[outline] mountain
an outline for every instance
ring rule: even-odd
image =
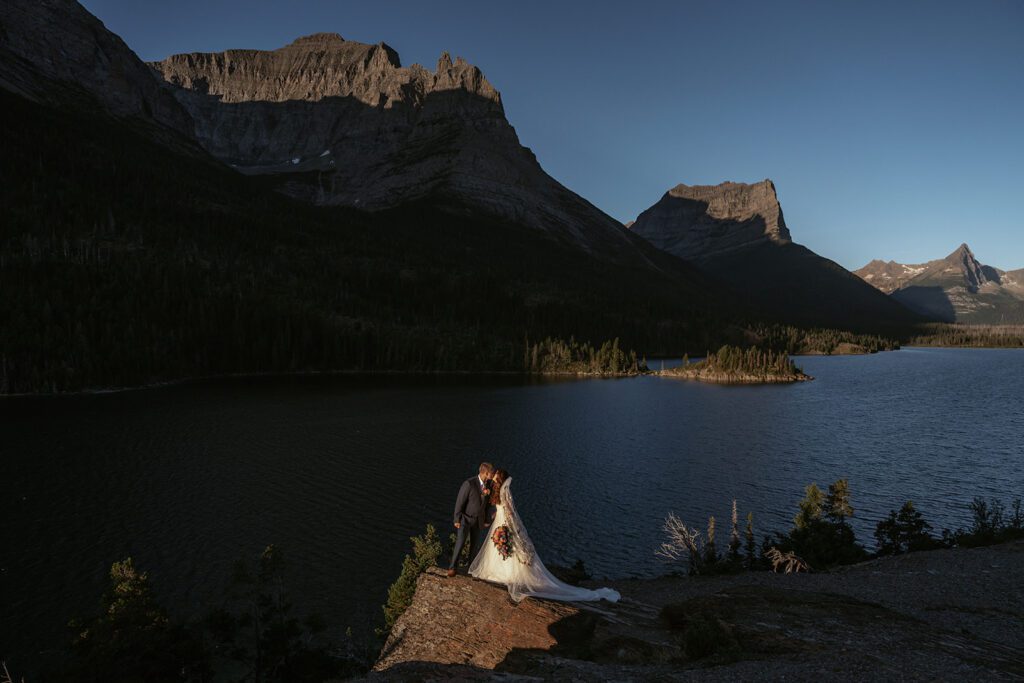
[[[546,232],[556,238],[603,257],[621,260],[643,260],[641,247],[619,223],[547,175],[507,121],[500,95],[477,67],[443,53],[432,71],[417,64],[403,68],[397,52],[383,42],[372,45],[346,40],[334,32],[305,36],[277,50],[229,50],[224,52],[181,54],[150,64],[194,120],[197,139],[211,154],[246,174],[274,175],[286,193],[314,203],[379,210],[426,198],[452,210],[494,216]]]
[[[753,184],[727,182],[713,186],[690,186],[681,184],[671,189],[654,205],[640,214],[629,229],[660,249],[694,263],[710,275],[727,283],[763,311],[792,323],[868,330],[907,325],[917,321],[917,316],[871,287],[835,263],[792,241],[773,182],[767,179]]]
[[[1024,322],[1024,270],[1005,271],[980,263],[966,243],[946,257],[921,264],[903,264],[890,261],[873,260],[855,273],[868,283],[926,317],[936,321],[994,324],[1018,324]]]
[[[397,68],[385,48],[352,48],[370,61],[388,61],[387,73],[409,81],[373,106],[358,102],[359,119],[339,117],[328,136],[342,166],[351,161],[387,184],[390,170],[408,189],[368,211],[325,201],[320,205],[275,192],[284,181],[290,190],[331,175],[339,194],[348,170],[241,174],[215,158],[191,136],[215,150],[213,130],[186,105],[197,98],[145,65],[95,18],[71,0],[9,0],[0,6],[0,108],[5,114],[0,133],[0,207],[0,290],[0,394],[61,392],[221,374],[310,371],[455,371],[522,370],[532,348],[548,337],[600,344],[617,336],[622,347],[666,355],[714,348],[736,334],[736,304],[717,284],[678,258],[662,253],[554,182],[514,140],[499,104],[469,66],[458,62],[427,75]],[[269,149],[294,126],[307,125],[313,138],[325,107],[358,99],[350,94],[305,101],[221,103],[250,122]],[[317,37],[328,49],[298,45],[299,61],[346,52],[339,37]],[[474,188],[474,162],[479,162],[481,183],[499,193],[496,210]],[[497,175],[504,154],[513,155],[508,177],[529,176],[504,190]],[[284,117],[276,128],[247,117],[266,105]],[[241,151],[260,148],[237,131],[222,132]],[[377,165],[362,162],[345,141],[363,147]],[[307,122],[291,118],[292,107],[311,112]],[[508,205],[509,195],[525,201],[521,212]],[[432,187],[429,193],[415,191],[415,177]],[[400,95],[412,103],[387,105]],[[374,152],[375,134],[386,153]]]
[[[0,5],[0,87],[35,102],[71,109],[98,109],[121,119],[168,129],[188,138],[193,134],[192,118],[118,36],[106,30],[102,23],[77,3],[64,0],[5,0]]]

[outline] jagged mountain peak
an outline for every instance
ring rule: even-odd
[[[952,252],[951,252],[947,258],[958,258],[966,256],[974,259],[973,253],[967,243],[962,243]]]
[[[716,277],[733,285],[740,293],[783,318],[796,323],[835,326],[889,322],[905,322],[914,318],[909,312],[886,298],[833,262],[793,242],[784,218],[774,182],[765,179],[754,183],[725,182],[715,185],[677,185],[637,218],[630,230],[665,251],[694,262]]]
[[[342,204],[372,211],[432,197],[461,210],[474,209],[554,234],[579,246],[620,259],[637,259],[646,246],[606,215],[547,176],[506,119],[500,94],[475,65],[442,51],[433,72],[418,64],[402,68],[398,53],[383,42],[373,45],[343,39],[338,34],[313,34],[276,50],[242,50],[174,55],[151,65],[195,120],[197,139],[211,154],[247,174],[280,174],[279,187],[292,196],[322,204]]]
[[[769,178],[752,184],[728,181],[715,185],[695,185],[679,184],[668,191],[658,203],[640,214],[631,227],[633,231],[666,251],[687,259],[701,259],[766,241],[780,244],[791,242],[791,236],[784,219],[774,183]]]
[[[975,256],[966,243],[962,243],[957,249],[944,259],[945,267],[929,269],[925,275],[940,276],[951,273],[962,276],[967,289],[975,292],[990,282],[998,283],[999,276],[995,269],[984,266]]]
[[[1024,318],[1024,282],[1016,271],[1006,272],[981,263],[968,245],[964,242],[946,257],[920,264],[906,264],[874,260],[855,272],[867,282],[924,315],[936,320],[993,323],[1018,322]]]
[[[398,103],[420,104],[431,92],[461,90],[501,108],[501,95],[487,80],[480,69],[460,57],[453,62],[448,52],[442,53],[434,73],[416,64],[409,68],[402,67],[399,53],[384,42],[369,44],[345,40],[337,33],[319,33],[300,38],[277,50],[228,50],[223,52],[178,54],[149,64],[165,81],[184,90],[217,97],[222,103],[304,101],[318,101],[328,97],[352,97],[371,106],[391,107]]]

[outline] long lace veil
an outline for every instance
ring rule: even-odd
[[[536,556],[536,552],[527,532],[521,521],[514,504],[510,486],[513,478],[509,477],[502,485],[500,492],[501,501],[505,507],[505,517],[511,532],[513,542],[514,556],[521,564],[531,565]]]

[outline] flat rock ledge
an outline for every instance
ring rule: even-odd
[[[447,579],[439,569],[421,575],[412,605],[396,624],[373,670],[363,681],[503,681],[568,680],[580,681],[929,680],[1024,680],[1024,541],[985,548],[930,551],[873,561],[825,574],[776,575],[762,572],[716,577],[679,577],[611,582],[624,595],[620,604],[574,604],[528,599],[516,605],[503,588],[463,576]]]

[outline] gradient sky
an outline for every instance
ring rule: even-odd
[[[405,65],[419,62],[432,69],[442,49],[478,65],[502,94],[508,118],[551,175],[621,221],[632,219],[677,183],[697,184],[774,179],[793,238],[852,270],[875,258],[914,262],[943,257],[965,240],[982,262],[1002,268],[1024,268],[1024,2],[1013,0],[872,2],[679,0],[675,2],[519,2],[500,8],[496,3],[315,0],[146,0],[85,0],[83,4],[147,61],[179,52],[279,47],[302,35],[326,30],[360,42],[386,42],[398,51]]]

